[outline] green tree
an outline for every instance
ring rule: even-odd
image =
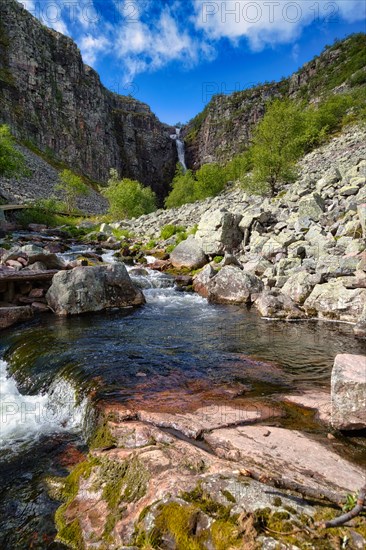
[[[198,199],[206,199],[204,198],[215,196],[223,190],[227,182],[227,179],[225,171],[221,166],[215,163],[203,165],[196,173],[195,196]]]
[[[225,168],[226,176],[228,180],[237,181],[243,182],[248,173],[252,168],[252,157],[251,150],[249,149],[243,153],[234,156],[231,161],[227,164]]]
[[[306,123],[306,119],[299,105],[289,100],[274,100],[267,108],[265,116],[256,128],[253,136],[252,155],[254,168],[250,186],[253,191],[263,194],[269,192],[273,197],[276,193],[280,182],[293,181],[296,176],[296,162],[303,151],[304,147],[302,139]]]
[[[108,187],[102,192],[109,201],[110,205],[110,212],[113,218],[117,219],[137,217],[152,212],[156,209],[156,196],[150,187],[145,187],[137,181],[125,178],[119,179],[117,171],[113,169],[110,172],[110,178],[108,182]]]
[[[195,191],[195,187],[196,181],[194,176],[191,170],[187,170],[185,173],[180,165],[178,165],[176,173],[172,183],[172,189],[169,195],[165,200],[165,206],[168,208],[178,207],[184,204],[193,202],[196,200]]]
[[[6,125],[0,125],[0,175],[7,176],[14,176],[24,174],[26,171],[24,159],[23,155],[14,147],[14,139],[11,134],[9,127]]]
[[[83,182],[82,178],[73,173],[71,170],[66,169],[61,172],[60,176],[60,180],[57,186],[56,185],[56,190],[63,191],[64,195],[64,199],[67,212],[69,214],[75,210],[76,206],[77,198],[82,196],[88,195],[90,191],[87,185]]]

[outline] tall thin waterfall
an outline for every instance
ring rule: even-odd
[[[176,128],[176,134],[171,135],[171,138],[176,141],[179,163],[180,163],[185,173],[187,171],[187,167],[185,161],[185,147],[184,143],[185,142],[180,139],[180,128]]]

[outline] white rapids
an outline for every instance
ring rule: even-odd
[[[81,431],[87,408],[87,399],[82,400],[79,404],[75,389],[68,381],[63,378],[56,379],[45,394],[24,395],[19,392],[15,379],[8,372],[8,364],[0,359],[0,449],[8,449],[15,451],[24,444],[33,442],[41,437],[62,432]]]

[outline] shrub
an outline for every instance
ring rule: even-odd
[[[196,173],[195,192],[195,197],[198,199],[203,199],[218,195],[224,188],[227,182],[225,170],[219,165],[215,163],[203,165]]]
[[[171,224],[169,224],[164,226],[161,230],[161,231],[160,235],[163,240],[166,240],[179,233],[185,232],[185,227]]]
[[[229,180],[242,182],[246,176],[253,166],[252,151],[249,149],[243,153],[234,156],[232,160],[227,164],[225,168],[226,174],[227,179]]]
[[[14,147],[14,139],[11,134],[9,127],[6,125],[0,125],[0,175],[9,176],[26,175],[27,172],[23,155]]]
[[[84,195],[88,195],[90,191],[87,185],[83,182],[82,178],[73,173],[71,170],[66,169],[61,172],[60,177],[60,183],[56,186],[56,190],[64,191],[65,199],[66,212],[69,214],[75,211],[77,198]]]
[[[126,178],[120,180],[116,171],[111,169],[108,187],[102,192],[109,201],[110,205],[110,214],[115,219],[119,219],[136,217],[153,212],[156,208],[156,196],[150,187],[145,187],[137,181]]]
[[[192,171],[188,170],[184,173],[182,168],[179,166],[177,169],[175,176],[172,183],[172,189],[169,195],[165,200],[165,206],[168,208],[172,208],[182,206],[183,204],[190,203],[194,202],[196,200],[195,191],[195,178]]]

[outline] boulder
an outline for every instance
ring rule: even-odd
[[[224,266],[209,282],[207,286],[208,292],[208,300],[214,303],[230,303],[235,304],[253,302],[262,291],[264,286],[262,281],[256,276],[243,271],[239,268],[235,266]]]
[[[282,293],[291,298],[295,303],[299,304],[303,304],[304,302],[311,293],[316,284],[319,284],[321,281],[321,276],[317,274],[311,274],[305,271],[301,271],[290,276],[286,283],[282,288]]]
[[[284,295],[280,290],[265,290],[256,301],[255,305],[261,315],[268,318],[287,319],[298,319],[305,318],[305,315],[288,296]]]
[[[358,192],[359,191],[359,187],[356,185],[349,185],[342,187],[339,192],[340,194],[341,195],[346,197],[349,196],[356,195]]]
[[[358,215],[362,229],[362,234],[363,238],[366,238],[366,203],[364,203],[359,205],[358,204],[357,211]]]
[[[306,300],[304,304],[304,308],[308,316],[319,316],[320,318],[338,320],[352,322],[357,322],[362,312],[366,302],[366,289],[346,289],[343,284],[341,279],[336,279],[324,284],[317,284],[310,295]]]
[[[340,277],[349,276],[356,272],[359,262],[360,258],[357,254],[351,255],[342,256],[340,257],[329,254],[325,254],[327,255],[320,256],[317,262],[316,268],[316,272],[321,275],[322,274],[324,279],[328,279]]]
[[[197,269],[203,267],[207,262],[207,258],[202,247],[202,242],[193,236],[189,236],[188,238],[177,245],[170,255],[170,260],[173,266],[177,268],[182,268]]]
[[[223,208],[218,210],[208,212],[201,218],[195,238],[201,241],[204,252],[208,255],[221,255],[226,251],[230,252],[239,246],[243,239],[243,234],[239,227],[242,216],[239,214],[234,214]]]
[[[300,218],[309,218],[315,221],[319,221],[320,218],[324,211],[324,202],[320,195],[316,193],[311,194],[306,196],[301,199],[299,203],[299,209],[298,213]]]
[[[33,316],[33,312],[31,307],[27,306],[23,306],[19,307],[0,307],[0,329],[4,329],[16,324],[26,321],[30,320]]]
[[[332,372],[331,382],[332,422],[333,427],[342,430],[354,430],[366,428],[366,356],[358,355],[341,354],[336,356]]]
[[[196,292],[207,299],[208,293],[208,284],[211,279],[218,273],[211,264],[207,264],[201,272],[194,277],[193,282],[193,288],[195,292]]]
[[[73,315],[88,312],[99,311],[107,309],[142,305],[145,301],[142,292],[133,286],[124,264],[118,263],[108,266],[98,266],[78,267],[70,271],[61,271],[54,276],[52,284],[46,295],[47,301],[52,310],[59,315]]]
[[[365,305],[358,321],[354,328],[354,333],[357,338],[365,338],[366,340],[366,303]]]

